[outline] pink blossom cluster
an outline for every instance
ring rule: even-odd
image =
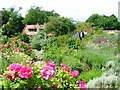
[[[52,78],[54,75],[55,71],[54,70],[56,66],[57,65],[53,62],[51,61],[49,62],[48,62],[46,67],[41,71],[41,75],[42,75],[44,79],[48,80]]]
[[[70,76],[75,77],[77,77],[79,75],[79,71],[75,70],[73,70],[70,74]],[[66,64],[62,63],[61,62],[61,66],[64,67],[62,68],[68,72],[70,72],[70,66],[69,68]]]
[[[88,90],[85,88],[87,88],[86,84],[82,79],[79,83],[79,86],[81,90]]]
[[[70,66],[69,68],[66,64],[62,63],[61,62],[61,66],[64,67],[62,68],[68,72],[70,72]]]
[[[79,73],[79,71],[75,70],[73,70],[70,74],[70,76],[74,77],[78,77]]]
[[[14,81],[16,77],[24,78],[29,79],[31,77],[32,73],[32,68],[27,66],[22,66],[22,65],[18,63],[14,63],[12,64],[8,67],[11,72],[7,73],[6,72],[6,77],[10,79],[12,81]],[[54,78],[56,65],[53,61],[47,62],[47,65],[42,69],[40,75],[41,73],[41,76],[46,80],[50,80],[53,76]],[[74,70],[70,72],[70,66],[69,68],[66,64],[62,63],[61,62],[62,69],[68,72],[70,77],[74,77],[74,78],[78,77],[79,73],[79,71],[75,70]],[[82,90],[86,90],[86,83],[82,80],[80,80],[79,85],[80,89]],[[51,85],[51,88],[55,88],[59,85],[55,83]],[[42,87],[40,86],[38,86],[37,90],[42,90]]]
[[[8,67],[10,71],[11,69],[12,73],[13,74],[8,73],[7,72],[6,77],[10,79],[10,80],[14,80],[18,75],[18,73],[20,77],[23,78],[30,78],[32,74],[32,68],[31,68],[27,66],[22,66],[22,65],[18,63],[14,63],[12,64]]]

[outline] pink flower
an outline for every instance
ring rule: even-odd
[[[65,69],[67,72],[70,72],[70,67],[66,66]]]
[[[16,42],[17,40],[16,36],[13,41]]]
[[[31,65],[35,62],[33,61],[34,60],[30,61],[30,65]]]
[[[57,84],[53,84],[52,83],[51,88],[56,88],[57,86]]]
[[[41,74],[43,77],[43,78],[47,80],[53,77],[54,73],[54,68],[50,66],[46,66],[41,72]]]
[[[86,84],[84,81],[80,81],[79,84],[80,89],[83,90],[87,90],[86,87],[87,89]]]
[[[22,67],[22,65],[17,63],[14,63],[10,65],[9,68],[11,71],[15,72],[19,72]]]
[[[56,67],[56,64],[52,61],[51,61],[46,64],[54,68]]]
[[[26,48],[22,48],[23,51],[28,50]]]
[[[23,78],[30,78],[32,74],[32,68],[25,66],[23,66],[20,71],[20,77]]]
[[[70,72],[70,66],[69,68],[66,64],[62,63],[61,64],[61,65],[64,69],[65,70],[68,72]]]
[[[61,64],[62,67],[66,67],[66,64],[62,63]]]
[[[14,76],[13,78],[11,74],[6,74],[4,75],[12,81],[14,81]]]
[[[40,86],[36,89],[38,90],[42,90],[42,87]]]
[[[11,73],[13,74],[8,73],[4,75],[12,81],[14,81],[15,78],[19,76],[18,75],[17,73]]]
[[[73,70],[70,74],[70,76],[75,77],[76,77],[80,74],[79,73],[77,70]]]

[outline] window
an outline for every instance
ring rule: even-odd
[[[38,30],[36,29],[28,29],[30,33],[31,32],[36,32]]]

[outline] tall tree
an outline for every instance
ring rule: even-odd
[[[11,36],[16,34],[20,32],[22,32],[22,31],[24,27],[23,22],[22,24],[23,17],[22,17],[20,13],[19,15],[19,11],[21,9],[20,7],[18,11],[17,9],[16,11],[15,8],[11,8],[9,9],[3,9],[3,15],[5,15],[6,17],[3,16],[3,18],[7,19],[2,21],[4,22],[2,23],[4,23],[2,27],[2,35],[7,35],[8,37],[12,37]]]
[[[32,9],[29,9],[27,14],[26,15],[24,20],[23,21],[24,24],[38,24],[36,23],[42,24],[46,22],[48,22],[49,15],[50,16],[59,16],[59,14],[58,14],[53,11],[46,11],[41,9],[43,8],[34,6],[32,7],[30,8]]]
[[[119,29],[120,25],[117,20],[117,17],[113,14],[110,16],[102,15],[94,14],[90,16],[86,21],[87,22],[94,23],[94,25],[100,28],[102,27],[107,30],[109,30],[120,29],[120,27]]]
[[[49,21],[46,25],[45,30],[47,33],[54,32],[55,32],[56,35],[59,36],[57,35],[62,35],[66,34],[75,30],[75,26],[72,21],[73,20],[67,19],[69,18],[59,17],[50,17],[50,20]]]

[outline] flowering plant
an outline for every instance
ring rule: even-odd
[[[24,66],[18,63],[14,63],[10,65],[9,66],[2,76],[2,79],[1,77],[0,82],[2,82],[0,86],[4,88],[5,89],[28,89],[43,90],[47,88],[51,89],[55,88],[57,89],[62,88],[67,89],[71,88],[72,89],[78,88],[85,89],[86,87],[86,86],[85,82],[80,80],[79,73],[77,70],[70,71],[70,69],[66,64],[62,63],[61,66],[56,66],[56,64],[52,61],[45,63],[44,65],[39,63],[35,64],[34,63],[34,62]]]
[[[28,55],[31,56],[29,55],[33,54],[32,48],[28,43],[21,41],[19,41],[21,40],[16,38],[16,37],[11,39],[10,40],[10,41],[6,43],[1,46],[2,50],[2,53],[10,52],[14,50],[14,51],[23,52]]]

